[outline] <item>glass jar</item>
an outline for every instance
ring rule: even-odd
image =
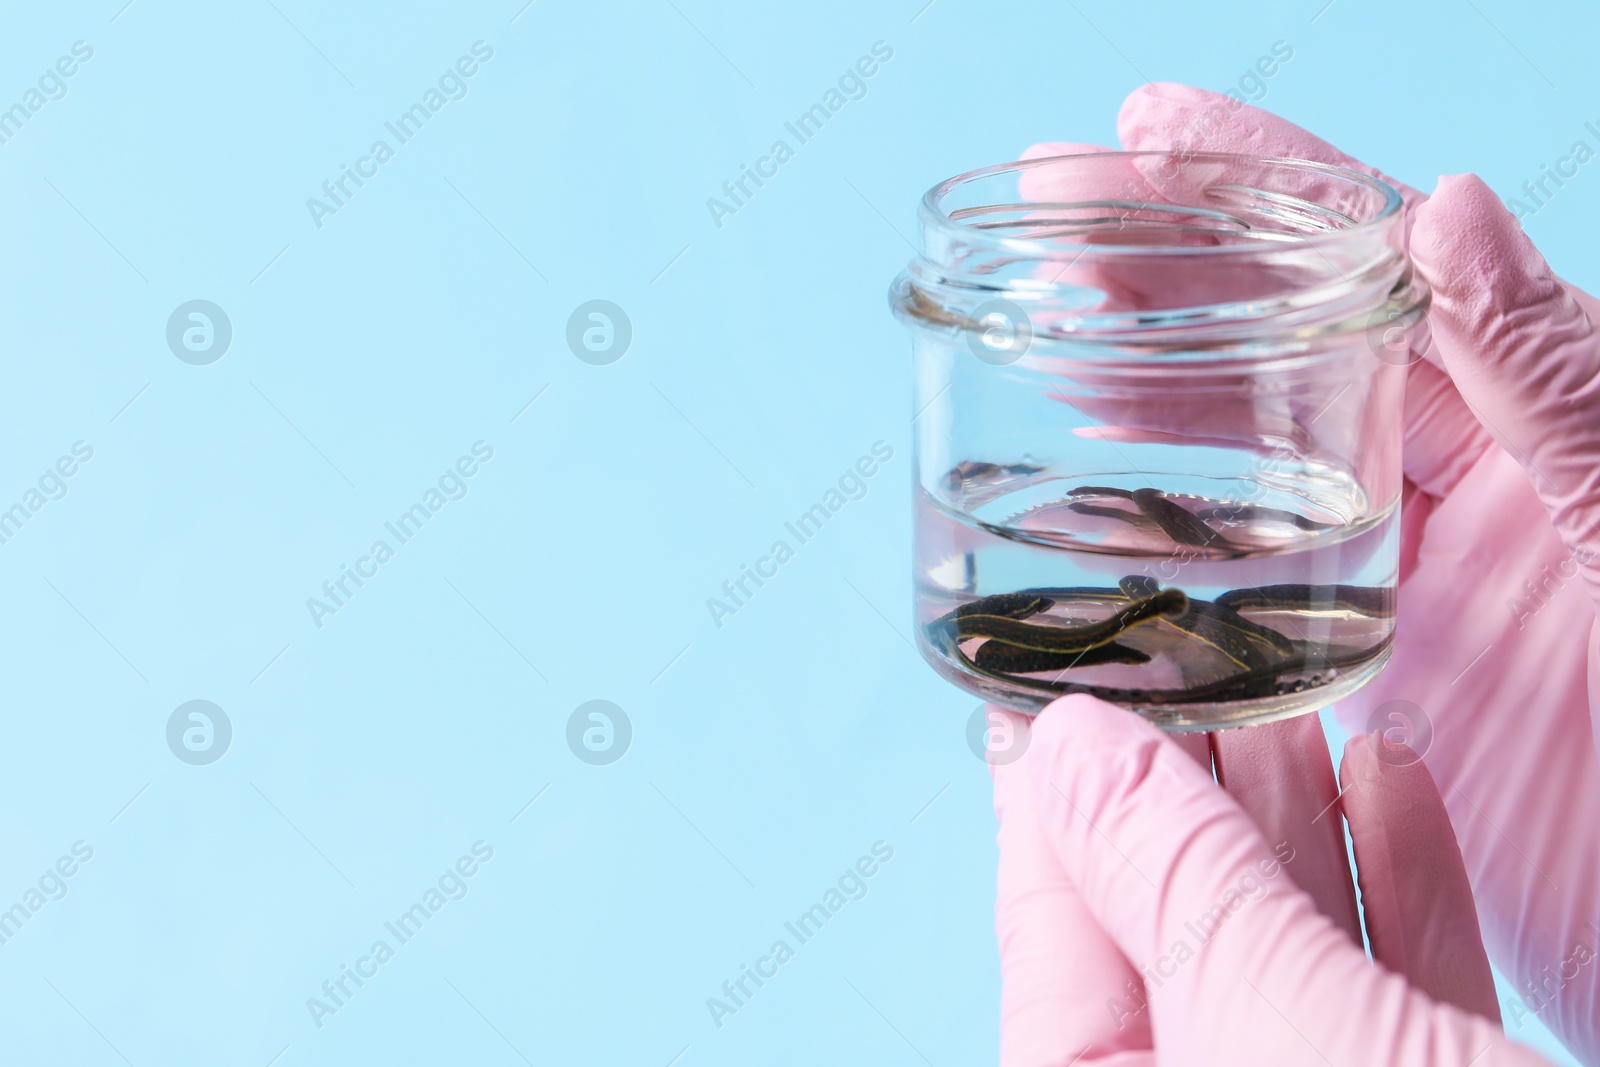
[[[1372,678],[1389,657],[1394,627],[1405,369],[1428,296],[1405,256],[1402,201],[1395,189],[1367,175],[1314,162],[1181,152],[1110,152],[1031,159],[978,170],[938,184],[921,201],[921,253],[891,287],[892,309],[914,334],[915,624],[920,651],[941,674],[985,699],[1031,713],[1063,693],[1088,692],[1127,707],[1170,730],[1206,729],[1282,718],[1327,706]]]

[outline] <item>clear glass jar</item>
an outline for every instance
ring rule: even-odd
[[[1284,718],[1328,705],[1374,677],[1391,653],[1398,551],[1404,370],[1428,295],[1404,256],[1402,202],[1394,188],[1363,174],[1311,162],[1206,154],[1149,152],[1087,154],[1027,160],[973,171],[935,186],[921,202],[921,253],[891,287],[892,308],[914,335],[915,621],[920,651],[944,676],[987,700],[1032,713],[1062,693],[1090,692],[1139,712],[1169,730],[1205,729]]]

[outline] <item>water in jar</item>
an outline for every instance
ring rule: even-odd
[[[1398,505],[1372,515],[1354,483],[1325,471],[1278,462],[1263,479],[1150,473],[1064,474],[1024,454],[1006,462],[968,460],[919,483],[915,571],[917,635],[921,653],[945,676],[997,703],[1032,712],[1065,693],[1087,692],[1138,711],[1167,729],[1199,729],[1286,717],[1327,706],[1377,672],[1389,655],[1394,630]]]

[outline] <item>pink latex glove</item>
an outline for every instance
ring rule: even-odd
[[[1595,614],[1600,587],[1600,349],[1600,302],[1554,276],[1500,200],[1471,175],[1441,178],[1431,199],[1388,178],[1406,197],[1412,259],[1433,288],[1430,345],[1425,338],[1408,375],[1401,603],[1394,657],[1380,678],[1339,708],[1339,718],[1354,733],[1386,719],[1398,700],[1402,717],[1431,724],[1431,747],[1413,733],[1447,806],[1472,886],[1489,955],[1526,996],[1504,1006],[1505,1025],[1512,1033],[1535,1012],[1583,1063],[1600,1064],[1600,778],[1595,725],[1600,708],[1600,661]],[[1283,119],[1214,93],[1173,84],[1154,84],[1131,93],[1119,116],[1119,136],[1126,149],[1179,148],[1307,158],[1379,174]]]
[[[1022,759],[993,767],[1001,853],[997,918],[1003,973],[1002,1063],[1008,1067],[1055,1065],[1310,1064],[1479,1067],[1548,1063],[1482,1016],[1430,998],[1418,986],[1455,1000],[1494,1000],[1464,876],[1442,804],[1423,766],[1375,734],[1352,740],[1341,771],[1364,885],[1372,880],[1366,903],[1376,956],[1397,974],[1378,966],[1286,876],[1298,860],[1291,847],[1264,837],[1253,820],[1178,743],[1135,716],[1083,694],[1061,698],[1033,721],[1005,712],[1015,745],[1027,745]],[[1420,925],[1442,936],[1427,945],[1388,935]]]
[[[1414,733],[1444,794],[1465,858],[1491,954],[1526,992],[1526,1004],[1507,1003],[1508,1028],[1535,1011],[1582,1059],[1600,1063],[1600,840],[1583,818],[1600,807],[1600,778],[1594,752],[1596,566],[1591,537],[1600,511],[1600,444],[1596,444],[1600,356],[1592,325],[1596,302],[1554,278],[1491,193],[1474,178],[1443,179],[1433,202],[1404,186],[1413,257],[1434,288],[1434,346],[1425,346],[1409,375],[1405,461],[1407,482],[1400,629],[1394,661],[1380,679],[1340,709],[1352,730],[1388,724],[1389,700],[1409,701],[1399,714],[1413,723],[1432,721],[1432,733]],[[1125,148],[1227,151],[1317,159],[1375,173],[1291,124],[1221,96],[1180,86],[1155,84],[1128,99],[1118,125]],[[1316,780],[1316,748],[1286,725],[1212,735],[1220,770],[1274,842],[1306,835],[1303,814],[1329,790]],[[1310,837],[1291,873],[1348,932],[1352,921],[1324,833]],[[1427,919],[1375,916],[1369,907],[1369,929],[1377,957],[1417,980],[1415,971],[1379,945],[1406,942],[1418,961],[1438,944]],[[1345,811],[1371,805],[1356,783],[1345,781]],[[1471,999],[1434,987],[1434,994],[1463,1004]],[[1368,902],[1368,857],[1359,852]]]

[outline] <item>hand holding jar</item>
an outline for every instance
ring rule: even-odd
[[[1342,800],[1313,771],[1300,780],[1260,768],[1327,768],[1319,733],[1292,723],[1216,733],[1189,753],[1212,755],[1229,796],[1170,738],[1083,695],[1061,700],[1034,723],[1027,757],[995,772],[1002,849],[999,918],[1005,978],[1004,1061],[1009,1064],[1091,1062],[1469,1064],[1542,1062],[1501,1035],[1475,932],[1524,997],[1504,1009],[1506,1028],[1536,1013],[1583,1062],[1600,1063],[1600,846],[1600,767],[1596,758],[1595,530],[1600,514],[1600,344],[1595,335],[1596,301],[1553,275],[1501,203],[1476,177],[1444,178],[1431,198],[1403,187],[1405,245],[1434,298],[1428,328],[1386,354],[1406,375],[1397,629],[1390,666],[1337,708],[1354,734],[1387,725],[1394,712],[1428,728],[1412,738],[1424,764],[1378,737],[1358,736],[1345,756]],[[1282,119],[1185,86],[1151,85],[1129,97],[1118,124],[1125,149],[1291,156],[1376,174]],[[1333,824],[1341,810],[1350,820],[1376,968],[1359,951],[1329,842],[1299,848],[1287,863],[1276,846],[1307,826]],[[1083,146],[1040,146],[1040,154],[1083,151]]]

